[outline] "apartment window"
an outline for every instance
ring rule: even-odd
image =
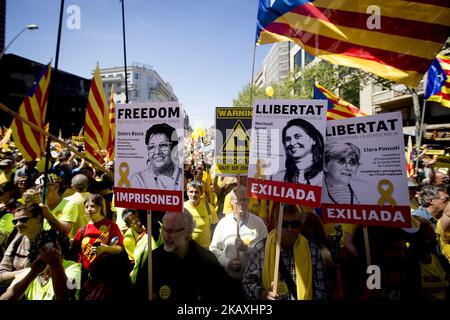
[[[299,50],[294,56],[294,70],[301,70],[302,68],[302,50]]]
[[[136,73],[134,75],[135,80],[139,80],[139,75],[140,74]]]
[[[304,51],[305,53],[305,66],[307,65],[315,59],[315,56],[308,53],[309,52]]]

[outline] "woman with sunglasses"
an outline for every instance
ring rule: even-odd
[[[136,173],[131,176],[131,187],[147,189],[172,190],[182,190],[183,176],[183,168],[178,167],[178,136],[175,128],[165,123],[156,124],[149,128],[146,133],[145,140],[148,157],[146,169]]]
[[[12,222],[19,233],[10,244],[7,249],[0,264],[0,291],[4,291],[14,279],[16,275],[23,269],[29,266],[28,258],[30,246],[31,243],[43,228],[43,209],[36,203],[32,203],[18,208],[14,214],[14,218]]]
[[[361,154],[359,148],[351,143],[347,142],[333,142],[325,145],[324,183],[326,190],[323,194],[322,202],[340,204],[358,204],[360,203],[351,185],[351,182],[355,176],[360,164],[360,158]]]

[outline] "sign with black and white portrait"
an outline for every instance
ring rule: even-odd
[[[165,211],[176,211],[181,212],[183,201],[182,195],[183,187],[183,111],[178,102],[166,102],[162,103],[139,103],[116,105],[116,143],[115,147],[116,153],[115,178],[115,202],[117,206],[129,208]]]
[[[247,187],[248,195],[252,197],[268,199],[281,202],[306,205],[312,207],[320,206],[323,170],[324,135],[325,135],[327,104],[325,100],[257,100],[253,106],[253,113],[249,170]]]
[[[410,227],[410,212],[405,159],[401,112],[395,112],[369,116],[328,121],[325,143],[322,204],[323,221],[357,224],[363,224],[383,226]]]

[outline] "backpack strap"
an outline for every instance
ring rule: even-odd
[[[292,277],[285,264],[284,263],[283,259],[280,254],[279,265],[279,270],[283,278],[286,282],[286,284],[289,290],[296,300],[297,300],[297,292],[296,285]]]
[[[20,245],[23,239],[24,235],[20,235],[14,243],[12,251],[10,257],[14,258],[17,252],[18,248]]]

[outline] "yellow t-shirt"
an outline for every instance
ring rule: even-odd
[[[41,284],[38,278],[35,278],[29,285],[26,289],[24,293],[24,298],[27,300],[55,300],[55,295],[53,287],[52,279],[50,278],[46,284]],[[64,260],[62,264],[66,274],[67,278],[67,284],[71,285],[73,289],[78,290],[81,288],[81,265],[82,264],[67,260]],[[13,286],[19,281],[26,276],[27,273],[29,272],[27,268],[16,276],[11,286]],[[75,294],[75,299],[78,299],[78,291]]]
[[[50,211],[55,217],[59,221],[74,223],[74,225],[69,235],[69,239],[73,239],[76,233],[81,226],[77,225],[78,216],[79,216],[78,208],[77,204],[64,198],[60,202],[55,208]],[[43,226],[45,230],[49,230],[52,228],[45,219]]]
[[[217,224],[218,220],[217,214],[213,206],[209,205],[211,213],[211,218],[209,215],[208,211],[206,207],[206,203],[204,199],[202,199],[197,207],[195,207],[188,201],[184,202],[184,206],[191,214],[196,224],[193,234],[192,238],[201,246],[205,248],[209,248],[211,241],[212,237],[211,228],[211,224]]]
[[[446,288],[450,285],[446,278],[446,274],[444,269],[436,256],[432,255],[432,259],[431,263],[427,264],[420,263],[421,271],[422,296],[429,300],[445,300],[445,294]]]
[[[450,263],[450,233],[443,230],[440,219],[439,219],[436,225],[436,232],[439,236],[439,245],[441,252],[447,259]]]

